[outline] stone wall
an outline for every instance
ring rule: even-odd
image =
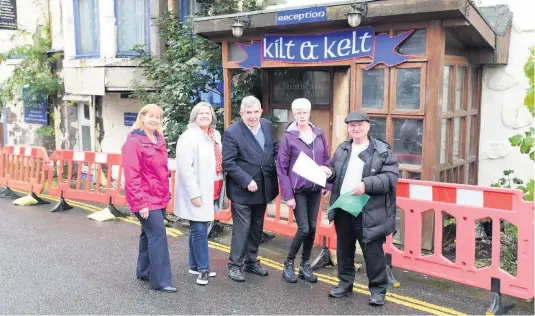
[[[510,52],[508,65],[496,67],[485,67],[483,74],[483,84],[481,108],[481,123],[479,157],[479,171],[478,175],[479,185],[490,185],[502,176],[502,171],[506,169],[513,169],[520,178],[526,179],[533,175],[535,165],[527,155],[520,154],[519,147],[511,147],[508,138],[518,133],[524,133],[535,122],[524,105],[524,99],[529,83],[523,72],[523,68],[528,58],[529,52],[528,48],[535,45],[535,28],[532,13],[535,9],[535,2],[528,0],[479,0],[477,4],[486,6],[502,4],[508,5],[513,14],[513,25],[511,36]]]

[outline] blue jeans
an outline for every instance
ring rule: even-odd
[[[199,271],[209,271],[209,260],[208,237],[208,231],[207,231],[209,222],[205,222],[189,221],[190,225],[189,240],[189,269]]]
[[[164,219],[165,209],[161,210],[151,210],[147,219],[143,219],[138,213],[134,213],[136,217],[140,220],[141,226],[141,233],[139,243],[139,249],[136,273],[138,278],[149,278],[152,289],[161,289],[172,285],[172,276],[168,244]]]

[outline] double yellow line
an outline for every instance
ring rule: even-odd
[[[392,293],[387,293],[386,298],[388,301],[402,305],[434,315],[468,315],[446,307],[433,304],[413,298]],[[261,256],[258,257],[262,264],[280,271],[283,271],[285,265]],[[318,280],[324,283],[335,286],[338,284],[338,279],[335,277],[315,272],[315,274],[318,278]],[[209,247],[218,250],[228,253],[230,253],[230,247],[216,242],[209,241]],[[370,295],[367,286],[362,284],[354,283],[354,287],[353,291],[361,294]]]
[[[467,315],[467,314],[445,307],[433,304],[410,297],[400,295],[393,293],[387,293],[385,300],[431,314],[436,315]],[[95,212],[101,210],[99,207],[71,200],[66,201],[71,205],[90,212]],[[262,264],[280,271],[283,271],[285,265],[261,256],[258,257]],[[326,284],[336,286],[339,280],[335,277],[319,273],[314,273],[318,278],[318,280]],[[226,253],[230,253],[230,247],[220,243],[209,241],[209,247]],[[361,294],[370,295],[367,286],[362,284],[354,283],[353,291]],[[178,237],[184,235],[179,229],[166,227],[167,235],[173,237]],[[137,219],[127,218],[120,217],[119,220],[131,223],[139,226],[140,224]],[[40,194],[39,196],[48,200],[59,202],[58,198],[45,194]],[[25,192],[17,191],[23,193]]]

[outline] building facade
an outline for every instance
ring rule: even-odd
[[[289,106],[293,97],[309,97],[315,103],[311,119],[325,130],[333,148],[345,138],[343,118],[349,110],[362,109],[367,110],[372,118],[374,135],[388,140],[402,159],[403,177],[484,185],[489,185],[499,178],[503,169],[512,169],[521,177],[533,174],[533,162],[509,144],[508,137],[533,127],[533,119],[522,104],[528,84],[522,68],[529,55],[528,47],[535,45],[533,25],[529,13],[535,9],[535,2],[528,0],[460,0],[440,1],[451,7],[463,7],[463,16],[450,16],[451,10],[437,11],[435,1],[416,0],[412,2],[413,9],[404,13],[408,18],[386,14],[392,7],[407,2],[391,0],[341,2],[333,0],[311,0],[306,7],[334,7],[339,4],[339,10],[328,9],[329,20],[325,22],[295,23],[290,16],[278,26],[276,20],[267,21],[265,16],[304,6],[297,0],[260,0],[265,10],[258,14],[243,14],[253,22],[239,39],[232,36],[231,27],[235,17],[224,20],[216,17],[197,20],[198,33],[222,44],[228,70],[244,68],[235,63],[244,58],[243,45],[262,38],[266,34],[307,34],[351,29],[347,22],[348,9],[352,3],[366,2],[369,11],[358,28],[371,26],[375,35],[385,32],[393,37],[408,31],[412,32],[400,45],[396,52],[409,58],[395,66],[378,65],[366,71],[371,57],[362,57],[356,63],[333,62],[295,67],[275,61],[265,64],[263,101],[266,111],[276,115],[284,122],[292,119]],[[166,45],[159,39],[155,22],[159,15],[169,9],[179,12],[178,19],[195,12],[196,2],[189,0],[15,0],[17,28],[34,32],[39,24],[50,22],[52,33],[52,50],[63,52],[61,68],[64,84],[64,95],[53,104],[48,105],[52,118],[40,123],[26,122],[22,102],[2,105],[2,140],[4,144],[44,146],[51,150],[58,148],[112,152],[118,152],[141,104],[131,97],[133,80],[140,78],[141,71],[132,60],[132,45],[144,45],[153,56],[160,56]],[[0,26],[0,51],[5,52],[16,45],[32,42],[29,37],[10,40],[18,31]],[[13,58],[0,63],[0,82],[5,82],[21,59]],[[46,123],[54,126],[55,136],[43,136],[38,131]],[[492,48],[495,53],[497,46],[506,47],[499,56],[486,54],[481,48]],[[218,30],[207,27],[214,21],[220,21]],[[479,35],[474,33],[473,27],[485,29]],[[418,14],[419,10],[429,10],[428,15]],[[436,62],[437,53],[443,56]],[[283,56],[288,52],[279,49]]]

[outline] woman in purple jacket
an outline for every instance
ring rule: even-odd
[[[299,277],[307,282],[316,282],[317,278],[313,273],[309,261],[315,237],[316,225],[321,197],[330,194],[326,189],[322,191],[322,187],[298,175],[292,171],[294,165],[301,152],[307,155],[322,167],[328,178],[331,174],[331,170],[327,166],[330,161],[328,146],[323,131],[309,121],[310,117],[311,105],[310,101],[304,98],[293,100],[292,110],[295,121],[289,124],[283,136],[279,150],[277,162],[278,175],[283,197],[288,207],[293,209],[295,218],[298,226],[298,230],[292,241],[283,272],[283,277],[287,282],[296,283],[297,279],[294,268],[294,260],[299,250],[303,246],[301,263],[299,270]]]

